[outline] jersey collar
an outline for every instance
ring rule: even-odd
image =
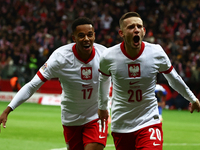
[[[141,44],[141,48],[138,54],[138,55],[133,58],[130,57],[127,53],[125,49],[124,40],[120,45],[121,51],[122,51],[124,55],[130,59],[135,60],[136,59],[143,53],[145,45],[143,41]]]
[[[74,54],[76,58],[86,64],[88,63],[94,58],[95,54],[95,50],[94,46],[93,46],[91,55],[90,56],[88,60],[84,61],[78,54],[76,48],[76,44],[74,44],[72,48]]]

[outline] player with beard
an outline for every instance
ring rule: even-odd
[[[72,25],[72,38],[75,43],[68,44],[61,47],[54,51],[50,57],[47,61],[39,70],[32,80],[28,83],[22,87],[22,88],[16,95],[4,111],[0,117],[0,126],[2,122],[4,128],[6,127],[6,123],[8,114],[21,104],[31,97],[32,94],[39,89],[41,85],[52,78],[58,78],[61,84],[62,89],[61,100],[61,115],[62,123],[64,130],[64,135],[65,139],[68,149],[73,150],[103,150],[106,144],[107,136],[107,122],[104,122],[104,128],[102,129],[100,124],[101,122],[98,117],[97,110],[98,112],[98,96],[99,74],[98,70],[99,66],[100,56],[107,48],[101,45],[94,43],[95,38],[95,34],[93,24],[91,20],[83,17],[75,20]]]
[[[107,120],[108,116],[107,105],[107,99],[106,93],[109,88],[109,84],[107,84],[107,81],[111,75],[113,87],[111,113],[111,129],[115,144],[116,150],[162,150],[163,142],[163,137],[162,124],[159,118],[158,105],[155,95],[156,78],[158,73],[162,73],[164,75],[171,87],[177,91],[184,97],[192,103],[190,108],[191,114],[195,109],[200,112],[200,106],[199,101],[184,82],[174,69],[168,57],[160,45],[148,43],[149,42],[142,41],[145,35],[145,29],[143,26],[143,22],[139,14],[135,12],[128,12],[121,17],[119,21],[120,25],[119,35],[123,38],[123,42],[112,47],[105,51],[101,57],[99,71],[101,72],[100,77],[99,100],[99,111],[98,109],[99,116],[102,121]]]

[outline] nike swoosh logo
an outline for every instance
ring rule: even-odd
[[[99,135],[100,140],[101,139],[106,137],[104,136]]]
[[[135,81],[137,82],[129,82],[129,85],[132,85],[138,83],[140,81]]]
[[[161,144],[156,144],[154,141],[153,145],[155,146],[159,146]]]

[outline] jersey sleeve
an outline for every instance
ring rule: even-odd
[[[107,52],[108,51],[103,51],[105,52],[101,55],[100,59],[99,72],[100,72],[99,79],[99,93],[98,108],[101,110],[107,110],[108,108],[109,92],[110,85],[111,81],[110,74],[111,76],[108,65],[109,64],[108,61],[105,56],[108,55]]]
[[[9,104],[8,106],[12,108],[12,110],[13,110],[28,99],[29,98],[39,89],[44,82],[36,75],[35,75],[32,80],[23,86],[17,93]]]
[[[102,72],[100,73],[106,76],[110,76],[111,74],[110,73],[108,63],[109,65],[108,60],[106,60],[105,56],[107,55],[106,51],[105,51],[100,58],[99,72]]]
[[[41,80],[45,82],[46,80],[50,80],[52,78],[56,78],[58,77],[59,69],[60,68],[64,65],[61,65],[65,63],[61,63],[65,60],[64,59],[63,57],[59,52],[55,51],[54,52],[39,70],[37,74],[40,78]]]
[[[111,81],[111,78],[108,76],[102,75],[100,72],[99,81],[100,81],[99,84],[99,93],[98,108],[101,110],[107,110],[108,108],[109,92],[110,85]]]
[[[163,49],[160,45],[156,45],[156,49],[158,50],[159,59],[160,61],[159,72],[161,73],[165,73],[166,74],[170,72],[172,72],[170,71],[174,68],[173,67],[169,58]]]
[[[170,73],[166,74],[163,74],[164,76],[167,80],[170,86],[184,97],[184,98],[193,103],[196,102],[196,98],[197,99],[190,89],[189,88],[178,74],[175,70],[174,68]]]

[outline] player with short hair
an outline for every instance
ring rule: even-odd
[[[111,75],[112,80],[113,90],[111,112],[111,129],[116,149],[117,150],[162,150],[163,142],[163,138],[162,123],[160,122],[158,110],[158,104],[155,95],[156,78],[158,73],[162,73],[170,84],[170,86],[176,90],[192,103],[191,112],[195,110],[200,111],[200,106],[199,101],[184,82],[174,69],[168,57],[160,45],[142,41],[146,31],[143,25],[143,22],[139,14],[135,12],[128,12],[121,17],[119,21],[120,25],[119,35],[123,38],[123,42],[112,47],[105,51],[101,57],[99,71],[101,72],[100,76],[99,101],[99,111],[98,109],[99,116],[102,121],[107,120],[108,116],[107,105],[107,99],[106,93],[109,88],[107,81]]]
[[[99,72],[98,72],[100,56],[104,50],[108,49],[107,48],[99,44],[94,43],[95,38],[95,34],[93,24],[91,20],[87,18],[83,17],[75,20],[72,25],[72,29],[73,33],[72,38],[75,43],[68,44],[61,47],[54,51],[50,57],[46,62],[39,70],[32,80],[28,83],[22,87],[22,88],[16,95],[4,111],[0,117],[0,125],[2,122],[5,129],[8,114],[21,104],[31,97],[31,95],[39,89],[41,85],[52,78],[58,78],[61,84],[62,89],[61,100],[61,116],[65,139],[67,146],[70,150],[103,150],[106,144],[107,136],[107,122],[104,122],[104,127],[102,130],[100,121],[97,114],[98,106],[98,94],[99,76]]]

